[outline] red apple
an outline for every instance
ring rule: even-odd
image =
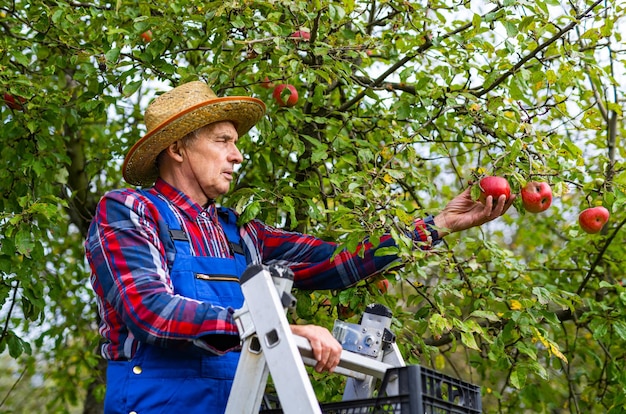
[[[261,87],[268,89],[272,88],[274,86],[272,82],[268,79],[270,78],[266,76],[262,82],[260,83]]]
[[[527,183],[521,190],[522,204],[526,211],[533,213],[543,212],[550,207],[552,200],[552,193],[551,188],[548,183],[532,181]]]
[[[579,223],[582,229],[587,233],[593,234],[599,232],[607,222],[610,216],[609,212],[605,207],[601,206],[598,206],[584,209],[579,215]]]
[[[294,85],[288,84],[280,84],[275,87],[273,93],[273,97],[276,101],[279,106],[292,107],[298,102],[298,93]]]
[[[22,110],[24,109],[23,105],[26,101],[26,99],[22,97],[18,96],[16,97],[8,93],[4,93],[3,98],[6,105],[10,108],[14,110]]]
[[[381,279],[375,283],[380,293],[383,294],[387,293],[387,292],[389,288],[389,281],[386,279]]]
[[[352,309],[347,305],[338,304],[337,306],[338,312],[338,316],[343,320],[348,319],[355,315],[356,311]]]
[[[493,196],[493,202],[496,203],[498,199],[501,195],[505,195],[507,200],[511,196],[511,191],[510,186],[508,182],[505,178],[497,176],[489,176],[482,178],[479,182],[480,193],[479,202],[485,203],[488,196]]]
[[[148,31],[143,32],[140,36],[145,43],[149,43],[152,39],[153,38],[152,31],[150,30],[146,30]]]
[[[297,41],[303,40],[304,41],[310,41],[310,36],[311,38],[310,32],[303,30],[299,30],[294,32],[288,37]]]

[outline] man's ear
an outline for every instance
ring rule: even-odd
[[[184,158],[183,155],[183,146],[181,140],[177,140],[168,146],[165,151],[166,151],[169,156],[174,160],[178,162],[182,162]]]

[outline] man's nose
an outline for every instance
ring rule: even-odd
[[[237,164],[242,163],[243,159],[243,156],[241,152],[238,147],[234,144],[233,143],[232,148],[230,154],[230,161]]]

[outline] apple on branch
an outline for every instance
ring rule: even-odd
[[[580,213],[578,218],[580,227],[587,233],[591,234],[598,233],[604,226],[608,221],[610,214],[606,208],[602,206],[597,206],[595,207],[587,208]]]
[[[293,107],[297,103],[299,98],[297,90],[294,85],[288,84],[278,84],[274,89],[273,93],[273,97],[279,106],[284,107]]]
[[[501,195],[505,195],[507,200],[511,197],[511,191],[510,186],[506,178],[501,177],[497,176],[487,176],[482,178],[479,182],[480,195],[478,200],[484,204],[488,196],[493,196],[493,202],[495,203]]]
[[[352,317],[356,314],[356,312],[353,308],[352,310],[349,305],[338,304],[337,307],[338,314],[339,318],[343,320],[348,319]]]
[[[260,85],[262,87],[268,89],[272,88],[274,85],[270,80],[268,76],[265,76],[263,80]]]
[[[149,43],[152,40],[153,36],[151,29],[146,31],[140,34],[140,36],[145,43]]]
[[[552,200],[552,190],[548,183],[533,181],[528,183],[522,188],[521,192],[522,204],[525,210],[532,213],[539,213],[545,211],[550,207]]]
[[[382,278],[376,282],[376,286],[381,294],[385,294],[388,292],[390,283],[389,282],[386,278]]]
[[[309,31],[305,30],[298,30],[290,34],[289,38],[294,40],[295,41],[310,41],[310,39],[311,35]]]
[[[15,96],[8,93],[4,93],[3,98],[5,103],[10,109],[22,111],[24,108],[23,104],[26,102],[26,99],[20,96]]]
[[[368,284],[368,291],[372,294],[385,294],[389,291],[390,283],[388,279],[383,276],[379,276],[372,279]]]

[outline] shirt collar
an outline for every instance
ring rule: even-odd
[[[208,212],[211,216],[215,214],[215,204],[212,202],[208,204],[206,208],[204,208],[199,204],[190,199],[189,197],[159,177],[154,184],[154,190],[162,195],[184,213],[190,219],[195,221],[198,215],[205,211]]]

